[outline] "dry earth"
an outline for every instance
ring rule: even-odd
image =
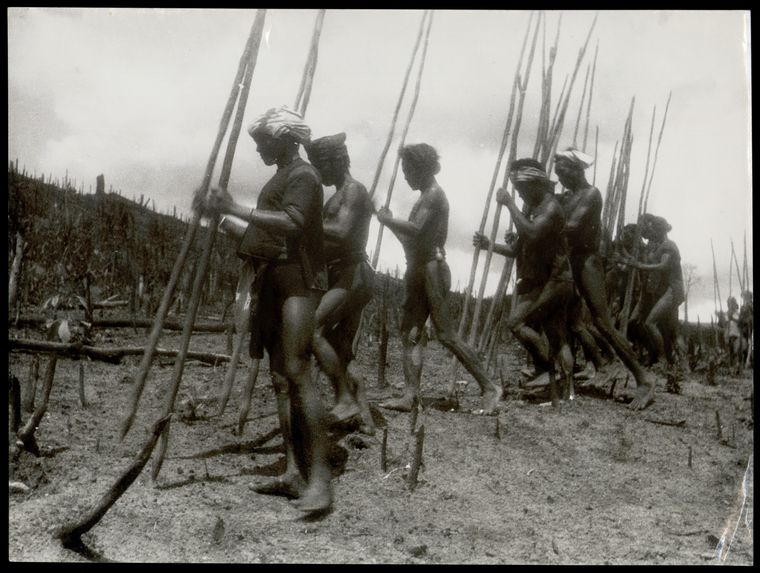
[[[305,520],[284,498],[261,496],[248,489],[251,482],[282,472],[284,461],[276,421],[274,399],[266,370],[259,378],[249,419],[242,437],[234,434],[245,369],[239,369],[234,393],[223,417],[185,423],[176,418],[171,424],[168,457],[156,484],[150,483],[150,465],[84,539],[90,554],[65,549],[53,536],[54,529],[92,506],[120,475],[148,438],[148,429],[159,416],[163,388],[171,378],[171,361],[154,364],[134,427],[122,443],[117,431],[132,391],[124,376],[134,373],[140,357],[126,358],[121,365],[85,362],[86,409],[78,401],[78,361],[60,359],[49,408],[36,434],[43,456],[36,458],[26,452],[9,469],[10,478],[30,486],[27,493],[9,493],[9,559],[13,561],[84,561],[88,559],[135,562],[354,563],[738,564],[753,564],[753,514],[751,370],[740,378],[718,376],[716,386],[706,385],[701,375],[688,375],[678,396],[659,388],[656,404],[643,413],[632,413],[619,401],[585,393],[558,411],[537,401],[520,400],[517,371],[523,361],[521,352],[512,351],[501,358],[508,393],[498,417],[480,417],[463,412],[478,407],[477,384],[464,386],[460,412],[442,411],[428,404],[416,421],[425,427],[423,463],[417,488],[410,493],[405,481],[413,448],[409,414],[372,409],[379,424],[388,426],[388,469],[380,468],[382,429],[372,438],[356,434],[338,436],[332,451],[336,501],[333,513],[317,520]],[[225,369],[188,361],[179,398],[197,399],[201,416],[214,411]],[[426,399],[443,395],[449,355],[436,343],[430,343],[422,391]],[[376,348],[362,348],[356,368],[367,380],[372,404],[388,393],[376,389]],[[99,334],[98,345],[144,344],[146,334],[116,330]],[[197,335],[191,349],[225,352],[225,335]],[[394,339],[390,349],[388,378],[392,386],[401,387],[400,349]],[[27,384],[31,356],[14,352],[9,358],[11,371]],[[178,348],[179,335],[167,332],[160,345]],[[686,420],[682,427],[657,424],[647,420]],[[723,443],[717,438],[716,409],[721,416]],[[332,403],[327,383],[320,381],[326,402]],[[621,380],[615,394],[627,391]]]

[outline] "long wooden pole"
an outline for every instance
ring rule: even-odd
[[[310,49],[305,68],[302,83],[302,89],[299,93],[296,104],[296,108],[302,116],[304,116],[309,103],[313,82],[314,75],[316,70],[318,55],[318,51],[322,27],[326,11],[325,9],[320,9],[317,14]],[[303,93],[303,99],[300,98]]]
[[[506,122],[495,167],[487,195],[481,220],[477,231],[482,234],[485,229],[494,191],[509,138],[514,113],[516,96],[519,86],[519,74],[530,29],[533,13],[531,13],[523,41],[513,82]],[[458,329],[459,337],[463,336],[466,328],[468,307],[476,276],[478,263],[481,249],[476,247],[473,251],[473,255],[468,283],[464,293],[463,306]],[[456,368],[456,357],[452,357],[452,366]]]
[[[731,239],[731,254],[732,260],[735,265],[736,272],[739,285],[741,293],[745,290],[745,285],[739,266],[738,260],[734,248],[733,239]],[[731,274],[729,271],[729,277]],[[730,296],[732,294],[729,292]]]
[[[644,201],[644,212],[646,212],[653,179],[658,157],[661,142],[667,118],[672,95],[672,90],[668,96],[661,126],[658,137],[657,145],[655,151],[652,169],[647,187],[646,197]]]
[[[429,11],[425,10],[421,19],[418,32],[412,52],[410,60],[406,70],[401,90],[394,112],[388,136],[384,147],[380,155],[372,184],[369,191],[370,200],[373,198],[378,184],[384,163],[392,141],[401,106],[402,104],[415,59],[424,34],[426,19]]]
[[[590,64],[587,64],[586,72],[585,76],[583,89],[581,99],[578,107],[578,111],[573,134],[572,142],[573,147],[578,147],[577,140],[578,132],[580,128],[585,100],[589,82],[590,72]]]
[[[420,92],[421,83],[429,42],[430,31],[432,27],[434,11],[430,10],[429,14],[422,52],[420,59],[420,63],[416,80],[415,89],[409,112],[399,144],[399,151],[403,147],[416,107]],[[397,153],[391,178],[385,202],[385,208],[389,207],[396,178],[401,159],[401,155]],[[373,252],[372,266],[376,268],[379,257],[383,237],[384,225],[380,224],[375,248]]]
[[[521,124],[526,93],[530,78],[538,35],[539,27],[537,23],[532,42],[531,48],[526,65],[524,81],[517,77],[520,91],[516,114],[515,125],[512,135],[510,146],[510,152],[505,171],[503,186],[506,189],[511,164],[515,161],[517,152],[517,145]],[[477,299],[474,309],[474,314],[469,334],[469,343],[475,345],[479,332],[481,308],[493,253],[493,249],[498,233],[499,221],[502,208],[502,204],[496,204],[489,244],[484,262],[482,277]]]
[[[166,395],[162,417],[169,415],[172,411],[181,380],[193,325],[197,312],[218,226],[218,215],[213,215],[209,227],[209,234],[203,249],[194,280],[193,289],[180,345],[180,351],[176,359],[170,391]],[[228,184],[237,141],[241,128],[251,82],[257,59],[264,19],[262,11],[258,11],[255,19],[254,26],[258,25],[255,44],[251,48],[249,55],[250,60],[247,66],[237,105],[237,112],[231,129],[219,184],[222,189],[226,189]],[[160,471],[168,444],[169,423],[162,432],[159,440],[158,451],[153,463],[151,477],[155,482]]]
[[[582,149],[584,152],[586,151],[588,134],[592,99],[595,80],[595,76],[599,46],[599,42],[597,41],[591,75],[591,79],[589,91],[589,95],[587,104],[585,128]],[[596,160],[594,164],[596,167]]]
[[[717,298],[717,310],[722,313],[722,299],[720,293],[719,281],[718,277],[716,261],[715,253],[712,238],[710,240],[712,256],[713,267],[714,285],[714,294]]]
[[[594,165],[592,181],[592,185],[596,186],[595,185],[598,160],[598,154],[599,132],[599,128],[597,124],[595,131],[595,136],[594,159]]]
[[[164,320],[167,314],[180,276],[200,223],[201,213],[196,209],[187,231],[157,312],[144,354],[136,375],[128,413],[120,426],[120,440],[124,438],[132,425],[152,362],[154,352],[161,334]],[[227,130],[247,65],[248,56],[251,50],[258,52],[266,11],[260,9],[257,13],[238,67],[231,91],[221,119],[217,135],[206,168],[201,188],[202,192],[208,189],[221,145]]]

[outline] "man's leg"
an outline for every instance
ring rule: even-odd
[[[405,385],[404,391],[401,397],[387,400],[380,404],[382,408],[406,412],[411,411],[415,398],[419,397],[424,348],[426,341],[426,335],[424,325],[427,318],[427,311],[423,314],[418,312],[411,314],[405,311],[401,326],[402,354],[402,362]]]
[[[647,317],[644,325],[648,335],[651,340],[655,354],[655,362],[660,361],[665,355],[665,343],[663,335],[659,326],[665,322],[672,310],[674,301],[672,290],[668,289],[652,308]]]
[[[617,330],[613,328],[609,316],[606,301],[601,264],[596,255],[592,254],[586,258],[578,272],[573,273],[579,280],[578,286],[588,306],[595,324],[600,331],[607,339],[625,365],[632,374],[638,386],[636,396],[629,406],[636,410],[645,408],[654,401],[655,384],[653,379],[645,372],[636,359],[627,342]]]
[[[301,496],[295,503],[298,508],[306,512],[319,512],[329,509],[332,503],[331,473],[327,458],[327,440],[325,430],[323,426],[324,414],[318,390],[312,383],[310,369],[310,351],[314,328],[314,315],[317,304],[317,296],[291,296],[285,300],[282,309],[282,344],[285,372],[294,395],[291,395],[291,426],[294,439],[301,439],[304,446],[304,461],[307,468],[307,485]]]
[[[316,357],[320,367],[332,383],[336,396],[336,404],[329,413],[329,417],[339,423],[360,414],[360,409],[354,397],[351,383],[347,371],[347,366],[334,346],[325,335],[327,329],[333,328],[345,315],[345,309],[350,297],[349,291],[343,288],[333,288],[323,295],[316,312],[316,326],[313,338],[313,352]],[[349,337],[350,333],[341,333]]]
[[[445,262],[432,261],[426,265],[425,274],[425,290],[430,306],[430,311],[439,341],[443,345],[455,355],[465,368],[476,380],[480,386],[482,397],[482,413],[488,415],[494,414],[502,395],[502,388],[490,380],[474,348],[465,343],[456,333],[447,310],[446,299],[450,286],[450,272]]]

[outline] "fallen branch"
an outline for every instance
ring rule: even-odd
[[[81,543],[81,535],[85,533],[98,523],[108,510],[129,487],[141,472],[151,455],[159,436],[163,431],[170,418],[169,414],[156,422],[153,427],[151,437],[142,450],[122,475],[101,498],[99,502],[81,519],[74,523],[64,526],[56,533],[55,537],[61,540],[65,547],[76,546]]]
[[[60,343],[44,341],[12,338],[8,340],[8,351],[52,352],[65,355],[72,358],[79,358],[85,355],[91,359],[117,364],[126,356],[135,355],[144,355],[145,347],[124,347],[102,348],[76,343]],[[197,352],[189,351],[186,358],[212,364],[228,361],[232,358],[228,355],[209,352]],[[177,350],[156,348],[154,354],[173,357],[179,354]]]
[[[99,319],[92,322],[92,328],[130,328],[135,327],[144,328],[148,328],[152,326],[154,321],[151,319],[112,318],[110,319]],[[17,323],[17,328],[32,328],[46,325],[50,318],[40,315],[19,316]],[[231,323],[198,322],[193,325],[193,332],[201,332],[218,333],[223,332],[229,327]],[[179,321],[172,320],[170,321],[165,321],[162,326],[163,330],[182,330],[183,326]],[[17,321],[8,319],[9,324],[14,323]]]

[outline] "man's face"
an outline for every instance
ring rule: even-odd
[[[253,137],[256,144],[256,149],[266,166],[274,165],[285,150],[285,146],[283,141],[263,132],[255,131]]]
[[[337,163],[331,160],[323,160],[319,161],[311,161],[312,165],[319,171],[323,185],[327,186],[331,186],[336,184],[338,174],[337,173]]]
[[[570,187],[573,182],[574,182],[577,175],[577,170],[570,160],[563,158],[557,158],[555,164],[554,170],[561,184],[565,187]]]
[[[420,175],[415,167],[406,160],[404,159],[402,162],[402,169],[405,179],[409,185],[413,190],[419,190],[421,187]]]
[[[524,202],[530,205],[534,205],[539,204],[543,196],[543,189],[540,183],[529,181],[521,181],[516,183],[513,183],[518,194]]]

